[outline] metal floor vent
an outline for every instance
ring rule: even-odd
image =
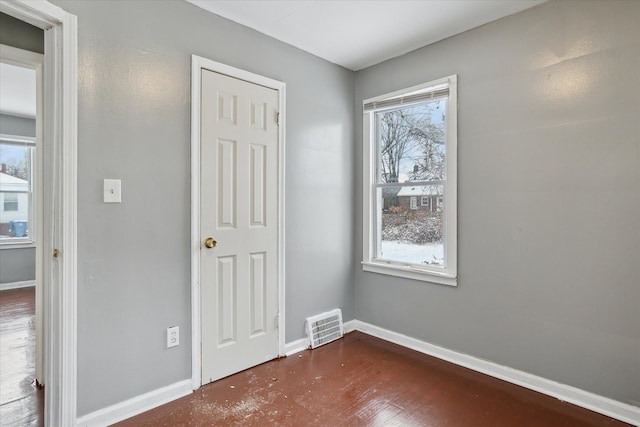
[[[336,340],[342,337],[344,332],[343,329],[342,315],[340,309],[336,309],[306,319],[306,330],[309,337],[312,349]]]

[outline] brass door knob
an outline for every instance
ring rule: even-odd
[[[207,248],[212,248],[216,247],[217,243],[217,241],[211,237],[208,237],[204,242],[204,246]]]

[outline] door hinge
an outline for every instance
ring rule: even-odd
[[[281,318],[280,313],[277,313],[275,319],[275,325],[278,330],[280,328]]]
[[[58,258],[60,254],[60,253],[59,249],[53,249],[53,253],[52,254],[53,258]]]
[[[278,127],[280,124],[280,113],[278,113],[280,112],[276,113],[276,123]]]

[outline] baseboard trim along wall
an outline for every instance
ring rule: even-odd
[[[528,373],[438,346],[358,320],[352,320],[344,323],[344,332],[347,333],[355,330],[452,363],[550,396],[634,425],[640,425],[640,408]],[[78,427],[89,427],[111,425],[192,393],[192,380],[184,380],[97,411],[81,417],[77,421]],[[305,337],[285,344],[285,355],[290,356],[309,348],[309,339]]]
[[[297,353],[301,352],[309,348],[310,344],[309,339],[306,337],[285,344],[285,356],[290,356]]]
[[[475,357],[438,346],[361,321],[355,320],[354,329],[376,337],[455,364],[556,398],[625,422],[635,425],[640,425],[640,408],[541,377]]]
[[[192,393],[192,383],[190,379],[172,384],[119,403],[80,417],[77,421],[77,426],[82,427],[98,427],[107,426],[124,420]]]
[[[30,280],[28,281],[24,281],[5,283],[0,283],[0,291],[15,289],[30,287],[34,287],[35,286],[35,282],[34,280]]]

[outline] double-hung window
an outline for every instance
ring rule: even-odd
[[[363,202],[363,269],[367,271],[456,286],[457,270],[457,184],[456,179],[457,127],[457,79],[455,75],[449,77],[363,101],[363,151],[364,155]]]
[[[0,244],[31,243],[33,226],[33,190],[32,167],[34,162],[35,138],[0,134]]]

